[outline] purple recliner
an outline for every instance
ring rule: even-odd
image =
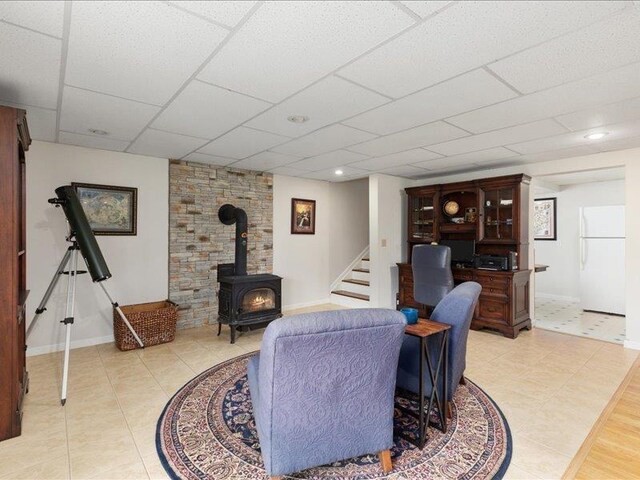
[[[272,476],[279,476],[357,456],[384,452],[393,446],[393,419],[396,372],[405,324],[403,315],[396,311],[383,309],[355,309],[297,315],[276,320],[266,328],[260,353],[249,360],[248,379],[262,455],[267,473]],[[380,456],[384,467],[390,467],[389,453]]]

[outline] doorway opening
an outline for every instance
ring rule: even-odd
[[[625,341],[626,320],[625,316],[625,222],[624,167],[558,174],[536,177],[533,188],[534,210],[532,225],[534,231],[535,285],[535,327],[543,329],[621,344]]]

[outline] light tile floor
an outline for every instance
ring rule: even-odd
[[[180,331],[174,342],[140,351],[120,352],[111,344],[72,350],[68,401],[64,409],[59,402],[62,355],[58,353],[27,358],[32,385],[26,399],[22,436],[0,443],[0,479],[158,479],[167,478],[155,452],[154,438],[156,422],[165,404],[173,393],[196,374],[224,360],[259,348],[262,331],[250,332],[240,337],[235,345],[229,345],[227,329],[217,338],[215,325]],[[467,376],[485,389],[503,410],[512,428],[514,451],[512,462],[505,479],[541,479],[560,478],[570,460],[636,357],[638,353],[612,344],[535,329],[512,340],[487,332],[470,332]],[[325,305],[313,310],[338,308]]]
[[[624,344],[626,330],[626,318],[622,316],[580,310],[578,302],[573,302],[544,298],[536,298],[535,305],[536,327],[558,332],[587,337],[614,343]]]

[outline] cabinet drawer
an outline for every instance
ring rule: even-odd
[[[507,301],[489,297],[482,295],[479,302],[478,309],[478,315],[479,319],[487,321],[508,324],[509,310],[509,305]]]
[[[510,283],[510,279],[508,276],[502,275],[486,272],[476,272],[476,281],[484,287],[488,287],[501,288],[505,289],[509,287]]]
[[[474,280],[473,279],[473,272],[469,271],[455,271],[453,275],[455,281],[460,283],[470,281]]]
[[[485,295],[502,297],[506,300],[509,296],[509,285],[496,285],[490,284],[488,285],[482,285],[482,295]]]

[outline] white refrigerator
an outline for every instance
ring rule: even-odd
[[[586,207],[580,208],[580,305],[583,310],[602,312],[623,315],[625,314],[625,206],[603,206],[601,207]]]

